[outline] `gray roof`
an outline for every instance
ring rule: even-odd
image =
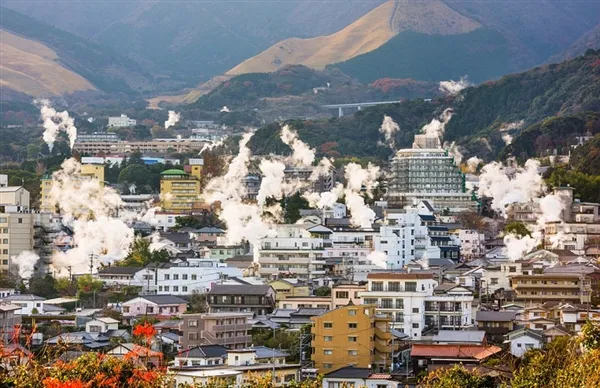
[[[170,295],[141,295],[140,298],[142,298],[159,305],[184,304],[188,304],[186,303],[188,302],[183,299],[176,296]]]
[[[166,232],[161,232],[160,235],[161,238],[166,239],[173,242],[174,243],[190,243],[191,239],[188,233]]]
[[[196,232],[201,233],[225,233],[225,231],[223,229],[215,227],[203,227],[203,228],[196,230]]]
[[[268,293],[271,288],[271,285],[214,285],[208,294],[215,295],[264,295]]]
[[[422,202],[426,208],[430,211],[434,212],[435,210],[428,200],[423,200]]]
[[[98,274],[113,274],[132,275],[138,272],[144,268],[140,267],[126,267],[113,266],[109,267],[106,267],[98,271]]]
[[[433,336],[433,341],[438,342],[465,343],[477,343],[479,344],[483,342],[485,337],[485,331],[479,331],[457,330],[440,330],[437,335]]]
[[[178,357],[203,358],[212,358],[225,357],[227,354],[227,348],[223,346],[219,345],[203,345],[184,350],[178,353]]]
[[[249,263],[253,261],[253,256],[251,255],[236,255],[224,260],[227,262],[239,261],[242,262],[247,262]]]
[[[515,320],[517,312],[513,311],[478,311],[476,314],[476,320],[480,321],[509,322]]]
[[[46,298],[31,294],[14,294],[1,299],[4,301],[42,301],[46,300]]]
[[[291,316],[319,316],[329,311],[329,309],[327,308],[300,308],[296,311],[292,312]]]
[[[264,346],[253,346],[255,347],[250,348],[256,352],[256,358],[259,359],[272,358],[273,356],[278,357],[286,357],[290,355],[286,352],[281,351],[276,349],[269,348]]]
[[[371,375],[372,371],[370,368],[358,368],[350,366],[347,366],[328,373],[323,376],[326,378],[337,378],[360,379],[367,379]]]

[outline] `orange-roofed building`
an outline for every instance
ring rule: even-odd
[[[498,346],[475,345],[432,344],[412,344],[411,357],[413,361],[414,374],[418,374],[432,365],[446,365],[460,363],[467,365],[475,365],[480,363],[490,357],[499,353],[503,350]]]
[[[154,351],[143,346],[132,343],[122,343],[107,352],[107,354],[122,359],[133,360],[137,363],[145,365],[149,363],[155,366],[159,366],[161,363],[163,355],[161,352]]]

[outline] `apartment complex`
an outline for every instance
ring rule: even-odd
[[[412,149],[400,149],[391,161],[391,177],[388,184],[387,200],[396,207],[403,207],[422,200],[430,200],[437,210],[448,209],[453,212],[476,208],[477,204],[472,198],[471,194],[467,193],[464,176],[456,165],[453,156],[439,146],[439,139],[437,142],[426,138],[421,139],[421,135],[417,135]],[[428,141],[420,141],[424,139]]]
[[[30,194],[24,187],[20,186],[7,186],[5,187],[0,187],[0,205],[8,205],[6,204],[17,206],[26,209],[30,208]]]
[[[195,204],[199,204],[200,184],[200,179],[189,174],[182,170],[176,169],[169,169],[161,173],[160,187],[161,205],[163,211],[169,213],[185,213],[191,211]]]
[[[367,291],[361,293],[364,304],[372,304],[376,306],[378,312],[387,314],[391,319],[392,327],[408,335],[412,338],[419,338],[427,331],[435,328],[440,329],[458,329],[473,325],[472,309],[473,293],[465,287],[446,284],[438,285],[431,272],[376,272],[368,275]]]
[[[522,303],[527,306],[551,301],[577,303],[589,303],[591,300],[591,280],[588,276],[571,273],[542,273],[544,274],[518,275],[512,277],[512,287],[516,294],[516,301]]]
[[[130,119],[127,115],[123,114],[119,115],[121,116],[113,117],[109,117],[108,120],[108,126],[111,127],[115,127],[117,128],[122,127],[126,127],[135,126],[136,124],[136,120],[134,119]]]
[[[272,287],[268,285],[224,285],[218,284],[213,286],[207,295],[207,301],[211,313],[230,312],[252,312],[258,315],[265,315],[272,312],[275,306],[276,295]]]
[[[252,338],[249,332],[253,326],[247,322],[254,315],[251,313],[215,313],[189,314],[183,315],[179,328],[182,333],[180,340],[180,344],[184,350],[197,346],[206,345],[219,345],[224,346],[230,349],[243,349],[252,344]]]
[[[74,149],[81,153],[96,154],[100,152],[114,154],[130,154],[135,152],[148,153],[155,153],[164,154],[196,152],[200,151],[207,142],[193,139],[168,138],[170,139],[156,139],[145,141],[98,141],[100,140],[75,142]]]
[[[320,373],[326,373],[349,365],[358,368],[372,368],[381,372],[390,368],[392,353],[391,341],[392,335],[388,327],[389,323],[389,318],[376,312],[375,305],[350,305],[332,310],[319,316],[310,318],[313,322],[311,330],[312,338],[312,361]]]
[[[15,202],[26,204],[27,207],[8,204],[0,204],[0,271],[6,274],[16,263],[12,261],[23,251],[32,251],[34,243],[34,231],[33,227],[35,214],[28,210],[29,203],[21,200],[17,198]],[[30,194],[25,190],[27,199]]]

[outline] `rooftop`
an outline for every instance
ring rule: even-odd
[[[476,314],[476,321],[489,322],[509,322],[515,320],[517,312],[513,311],[478,311]]]
[[[328,373],[323,376],[329,379],[335,378],[354,379],[366,379],[372,374],[372,370],[369,368],[358,368],[351,366],[347,366]]]
[[[485,336],[485,331],[454,330],[440,330],[437,335],[433,336],[433,342],[452,342],[456,343],[460,342],[471,343],[483,343]]]
[[[408,280],[421,279],[433,279],[433,273],[417,273],[409,272],[381,272],[377,273],[369,273],[366,278],[375,280],[380,279],[382,280],[387,279],[400,280],[404,279]]]
[[[176,296],[170,295],[142,295],[138,297],[159,305],[185,304],[187,305],[187,301],[184,300]]]
[[[271,288],[271,285],[214,285],[208,294],[217,295],[264,295],[268,293]]]
[[[144,268],[140,267],[126,267],[113,266],[109,267],[106,267],[98,271],[98,274],[101,275],[117,274],[122,275],[132,275],[138,272]]]
[[[467,358],[471,359],[482,360],[502,351],[501,347],[494,346],[476,345],[432,344],[415,344],[412,345],[411,353],[411,357],[451,358]]]
[[[168,169],[170,170],[166,170],[161,173],[161,176],[185,176],[189,175],[184,171],[179,169]]]

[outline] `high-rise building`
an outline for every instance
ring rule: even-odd
[[[439,147],[439,138],[436,143],[428,138],[417,135],[412,149],[400,149],[391,161],[391,177],[388,184],[387,199],[391,206],[403,207],[424,200],[430,201],[437,211],[447,210],[454,212],[475,208],[477,204],[466,190],[465,177],[456,165],[452,156],[445,150]]]
[[[34,214],[27,208],[10,204],[0,204],[0,272],[7,273],[15,263],[11,260],[18,256],[22,251],[33,251],[33,218]]]
[[[310,318],[313,322],[311,330],[312,336],[312,360],[319,373],[326,373],[350,365],[357,368],[372,368],[379,371],[387,370],[391,365],[392,348],[388,317],[376,313],[374,305],[354,305],[350,304],[330,311],[319,316]]]
[[[189,174],[182,170],[176,169],[169,169],[161,173],[160,189],[161,205],[163,211],[169,213],[186,213],[191,211],[195,203],[199,203],[200,185],[200,180],[195,176]]]

